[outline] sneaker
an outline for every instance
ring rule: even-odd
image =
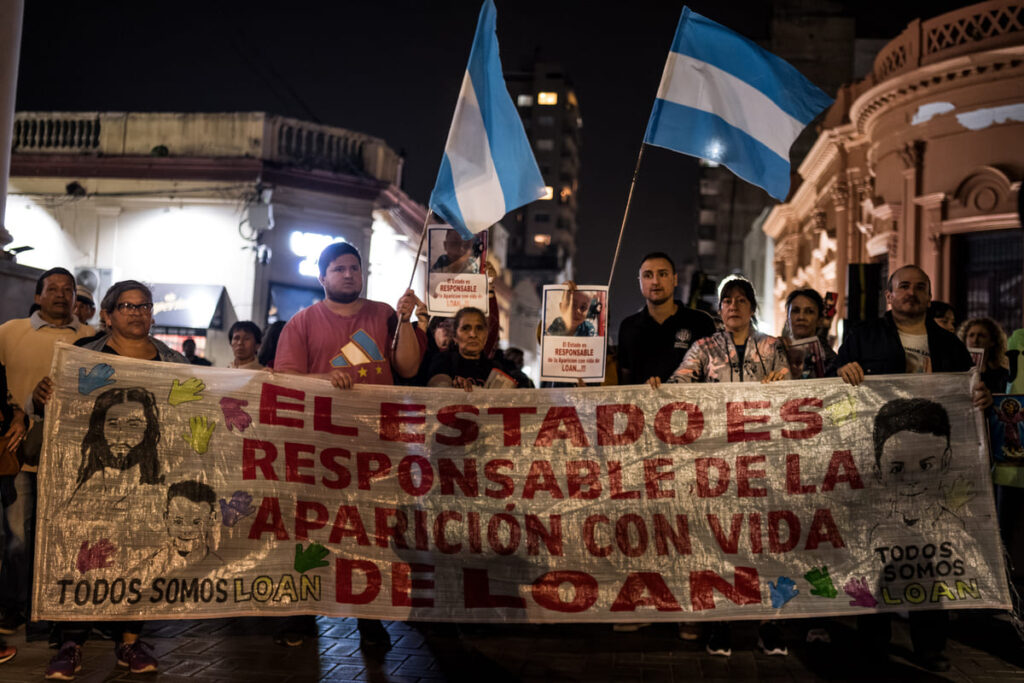
[[[81,647],[72,641],[68,641],[63,644],[57,654],[50,660],[45,673],[45,679],[72,681],[76,673],[80,672],[82,668],[82,660]]]
[[[643,628],[651,626],[651,622],[636,622],[634,623],[617,623],[613,625],[613,632],[636,632]]]
[[[825,628],[812,628],[807,631],[806,638],[806,643],[813,643],[817,642],[824,643],[831,643],[830,633]]]
[[[358,619],[358,629],[360,636],[361,645],[385,649],[390,649],[391,645],[390,636],[380,620],[372,619]]]
[[[273,638],[274,642],[279,645],[285,647],[300,647],[304,642],[304,637],[302,634],[289,630],[283,630],[276,633]]]
[[[759,625],[758,632],[758,645],[765,654],[771,656],[788,656],[788,650],[778,626],[772,623],[767,623]]]
[[[712,655],[719,656],[730,657],[732,653],[731,646],[731,626],[727,623],[714,623],[712,627],[706,647],[707,652]]]
[[[17,649],[13,647],[2,644],[0,647],[0,664],[6,663],[11,660],[15,657],[17,653]]]
[[[119,666],[128,668],[131,673],[137,674],[157,671],[158,665],[157,659],[145,650],[152,652],[152,647],[140,640],[130,643],[123,642],[115,645],[115,655]]]
[[[679,638],[685,641],[694,641],[699,639],[701,634],[701,629],[699,624],[693,623],[680,623],[678,627],[678,634]]]

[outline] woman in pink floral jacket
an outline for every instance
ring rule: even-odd
[[[668,381],[674,383],[719,382],[757,382],[766,383],[788,378],[789,374],[788,358],[782,339],[758,332],[753,325],[757,304],[753,286],[746,279],[735,277],[727,282],[721,291],[719,311],[726,330],[700,340],[693,345]]]

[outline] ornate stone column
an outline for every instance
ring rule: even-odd
[[[9,244],[13,238],[4,226],[4,222],[12,145],[16,88],[19,60],[22,21],[23,15],[23,0],[6,0],[0,3],[0,249]]]

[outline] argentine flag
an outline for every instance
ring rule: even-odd
[[[433,211],[467,238],[484,230],[502,218],[506,213],[545,195],[545,186],[521,121],[504,83],[496,33],[496,10],[492,0],[485,0],[479,18],[474,40],[437,179],[429,204]]]
[[[644,142],[726,165],[738,176],[764,189],[775,198],[785,201],[790,185],[789,149],[803,128],[831,103],[832,99],[809,81],[788,63],[727,28],[684,7],[666,65],[645,136]]]

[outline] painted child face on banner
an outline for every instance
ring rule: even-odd
[[[941,476],[949,467],[950,452],[946,438],[942,436],[904,431],[891,436],[885,443],[878,466],[878,475],[890,492],[893,511],[910,527],[921,521],[934,521],[941,512],[939,501]]]
[[[184,553],[191,553],[197,550],[205,550],[209,543],[209,534],[215,521],[215,512],[210,504],[205,502],[195,502],[183,496],[176,496],[169,501],[165,515],[165,522],[168,534],[177,550]]]

